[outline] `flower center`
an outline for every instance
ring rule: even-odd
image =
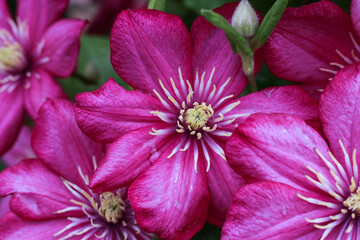
[[[191,131],[201,130],[204,127],[206,127],[206,124],[209,118],[213,116],[214,112],[214,111],[211,107],[211,103],[208,107],[204,102],[200,105],[196,102],[195,102],[192,108],[187,109],[185,113],[185,123],[190,127]]]
[[[360,188],[358,188],[358,190],[354,193],[353,193],[343,202],[344,206],[348,208],[351,211],[357,215],[360,216]]]
[[[4,30],[0,31],[0,68],[6,71],[9,71],[14,70],[23,66],[26,60],[23,53],[23,50],[19,43],[14,40],[10,33]]]
[[[119,219],[123,218],[122,217],[122,214],[125,209],[125,204],[123,200],[121,198],[119,194],[115,195],[116,194],[109,192],[107,192],[100,195],[100,203],[101,205],[99,209],[99,214],[107,220],[107,222],[117,223]]]

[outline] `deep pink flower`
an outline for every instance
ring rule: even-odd
[[[116,72],[136,90],[126,91],[111,79],[95,92],[79,94],[76,98],[77,106],[76,118],[83,131],[98,142],[113,142],[109,148],[104,160],[95,173],[90,185],[95,192],[108,191],[132,183],[128,194],[140,226],[148,231],[157,233],[161,239],[188,239],[201,229],[206,219],[211,223],[221,226],[234,194],[244,181],[227,165],[223,149],[224,143],[231,134],[236,124],[242,122],[249,115],[256,112],[289,112],[301,115],[306,120],[313,121],[317,120],[317,109],[315,101],[302,90],[294,86],[272,88],[237,99],[247,82],[242,70],[240,57],[234,54],[222,30],[215,28],[202,17],[195,20],[190,34],[180,17],[154,10],[128,10],[119,14],[112,31],[111,40],[111,59]],[[230,19],[237,3],[221,7],[215,11]],[[261,62],[257,54],[256,62],[259,68]]]
[[[7,167],[15,165],[15,164],[24,159],[33,158],[37,157],[36,156],[31,147],[30,142],[32,130],[31,128],[27,126],[23,126],[15,143],[9,151],[1,157],[1,158],[6,166]],[[11,209],[9,209],[9,204],[10,196],[3,198],[0,199],[0,218]]]
[[[354,62],[359,62],[360,58],[360,0],[352,0],[351,11],[351,18],[337,5],[327,0],[322,1],[298,8],[288,8],[283,15],[280,21],[271,36],[265,49],[265,60],[271,71],[278,77],[291,81],[303,83],[301,86],[318,99],[328,82],[332,80],[337,71]]]
[[[35,118],[38,109],[46,98],[65,98],[66,96],[62,89],[55,81],[54,77],[68,77],[74,69],[76,63],[79,50],[79,39],[81,31],[85,25],[85,21],[75,20],[59,20],[64,11],[67,6],[68,0],[34,0],[18,1],[17,18],[16,22],[12,19],[7,5],[6,0],[0,0],[0,100],[1,104],[0,113],[1,117],[0,124],[0,156],[11,147],[15,140],[21,128],[25,109],[32,118]]]
[[[230,165],[249,182],[266,181],[275,181],[256,184],[251,184],[243,188],[237,193],[224,225],[222,239],[360,239],[360,177],[358,168],[360,164],[360,113],[359,109],[360,79],[360,64],[353,64],[340,71],[325,90],[320,99],[320,116],[330,148],[322,137],[302,120],[296,117],[283,114],[274,114],[270,115],[260,114],[251,116],[247,121],[236,130],[226,145],[226,152]]]
[[[5,196],[11,194],[10,207],[12,211],[3,217],[0,223],[0,239],[34,239],[34,235],[40,239],[116,239],[151,239],[152,235],[142,231],[137,224],[127,197],[127,187],[95,195],[88,187],[89,181],[103,153],[103,145],[94,142],[84,135],[77,126],[74,115],[73,104],[64,100],[53,101],[49,100],[44,104],[39,113],[33,132],[32,145],[39,159],[27,159],[3,171],[0,175],[0,195]]]
[[[19,162],[20,160],[30,158],[36,158],[36,157],[35,153],[34,153],[30,143],[31,138],[32,130],[29,126],[24,125],[22,128],[16,141],[10,150],[8,151],[1,157],[3,161],[7,167],[12,166]]]

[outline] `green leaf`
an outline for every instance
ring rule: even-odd
[[[237,48],[241,55],[244,54],[250,56],[254,55],[253,54],[246,39],[239,34],[222,15],[216,13],[210,10],[206,10],[202,9],[201,14],[210,22],[215,26],[223,30],[224,30],[225,33],[228,39],[229,39],[233,42],[230,44],[235,44]]]
[[[280,19],[287,6],[288,2],[288,0],[277,0],[270,9],[265,16],[257,32],[251,40],[251,49],[254,51],[265,43],[275,27]]]
[[[234,2],[234,0],[210,0],[212,1],[206,0],[185,0],[183,1],[185,6],[191,9],[197,13],[199,13],[201,9],[205,9],[203,8],[210,9],[214,9],[219,7],[227,3]]]
[[[165,11],[166,7],[166,0],[150,0],[148,5],[148,9],[156,9],[161,11]]]

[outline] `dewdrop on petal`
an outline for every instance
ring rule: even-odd
[[[238,5],[233,14],[231,22],[232,26],[238,31],[241,36],[246,37],[250,37],[254,35],[254,34],[257,30],[259,25],[259,21],[255,11],[254,10],[248,0],[242,0]]]

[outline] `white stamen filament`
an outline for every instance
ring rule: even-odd
[[[345,169],[330,151],[328,151],[328,155],[334,164],[330,163],[320,151],[316,147],[314,150],[321,160],[322,159],[329,169],[336,183],[331,182],[322,174],[307,166],[308,169],[317,176],[318,181],[306,175],[306,178],[318,188],[328,193],[330,198],[332,198],[334,202],[326,201],[308,197],[298,194],[299,198],[310,203],[338,210],[338,213],[334,215],[312,219],[306,219],[309,223],[314,223],[316,228],[325,230],[322,235],[321,239],[325,239],[335,228],[341,224],[341,229],[337,234],[337,239],[342,239],[343,234],[349,234],[346,238],[351,240],[352,232],[358,230],[360,222],[359,218],[360,214],[360,189],[358,181],[358,168],[356,158],[356,149],[353,150],[352,158],[351,159],[343,143],[339,139],[339,143],[344,155]]]

